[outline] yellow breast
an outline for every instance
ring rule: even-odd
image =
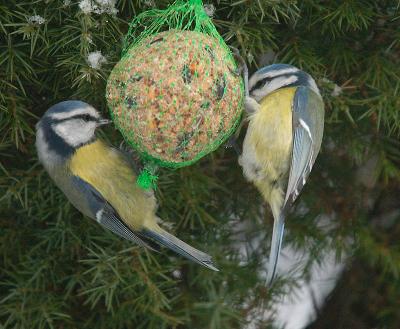
[[[69,163],[69,166],[72,173],[81,178],[93,186],[115,209],[123,220],[134,229],[139,229],[146,223],[147,226],[154,222],[154,214],[156,207],[155,197],[147,195],[136,183],[136,176],[132,168],[119,151],[110,147],[100,140],[98,140],[93,143],[80,147],[72,157]]]
[[[265,198],[271,205],[274,204],[278,207],[283,203],[284,186],[277,184],[283,181],[288,173],[290,166],[291,158],[293,133],[292,124],[292,105],[296,88],[291,87],[278,90],[263,98],[260,104],[260,110],[255,113],[250,119],[249,125],[245,141],[244,148],[248,147],[252,154],[247,156],[252,159],[253,163],[257,163],[258,170],[257,177],[253,182],[258,188]]]

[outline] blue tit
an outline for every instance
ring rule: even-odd
[[[310,173],[321,146],[324,124],[324,104],[318,88],[313,78],[308,74],[291,65],[281,64],[275,64],[260,69],[253,74],[248,82],[248,88],[245,103],[249,123],[243,144],[243,151],[238,163],[243,167],[244,177],[256,186],[271,208],[274,219],[273,230],[267,278],[269,285],[273,281],[275,274],[283,237],[285,216],[302,189]]]
[[[218,271],[213,265],[212,260],[210,256],[190,246],[164,230],[158,224],[159,219],[156,215],[157,204],[153,191],[146,191],[137,186],[136,182],[137,174],[128,156],[121,151],[108,145],[96,137],[95,132],[97,128],[111,121],[102,118],[96,110],[88,104],[80,101],[64,101],[49,108],[36,126],[36,146],[39,159],[50,176],[74,206],[85,215],[95,220],[101,225],[122,237],[143,246],[151,248],[151,243],[155,242],[170,249],[179,254],[210,269]]]

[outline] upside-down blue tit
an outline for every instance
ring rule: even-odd
[[[308,74],[291,65],[281,64],[275,64],[260,69],[253,74],[249,80],[245,104],[249,122],[243,145],[243,152],[239,159],[246,179],[252,182],[258,189],[271,208],[274,220],[267,279],[269,285],[273,281],[280,252],[284,232],[285,216],[302,189],[306,181],[319,152],[322,140],[324,124],[324,105],[318,88],[313,78]]]
[[[128,155],[117,149],[110,146],[96,137],[95,132],[97,128],[110,122],[99,115],[98,111],[88,104],[80,101],[66,101],[57,104],[48,109],[36,126],[36,145],[39,159],[50,176],[74,206],[85,215],[95,220],[103,226],[121,237],[151,249],[151,243],[155,241],[181,255],[210,269],[215,270],[210,256],[190,246],[167,232],[158,225],[156,213],[157,205],[153,191],[145,191],[136,185],[136,177],[135,167]]]

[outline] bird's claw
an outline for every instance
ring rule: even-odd
[[[234,75],[241,76],[239,75],[243,74],[243,78],[245,87],[245,95],[248,96],[249,96],[248,82],[248,68],[246,63],[242,56],[240,55],[240,51],[236,48],[232,46],[229,46],[235,58],[240,62],[240,66],[233,72],[231,71]]]
[[[225,148],[233,148],[233,149],[238,156],[240,156],[242,152],[241,151],[239,146],[237,142],[237,140],[235,136],[231,136],[225,144]]]
[[[247,96],[245,98],[245,110],[248,115],[252,115],[256,113],[260,109],[260,105],[254,98]]]

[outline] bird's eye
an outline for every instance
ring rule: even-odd
[[[91,121],[92,119],[92,117],[88,114],[84,115],[82,117],[84,121]]]
[[[252,90],[255,90],[260,89],[269,83],[269,80],[267,79],[262,79],[258,81],[252,88]]]

